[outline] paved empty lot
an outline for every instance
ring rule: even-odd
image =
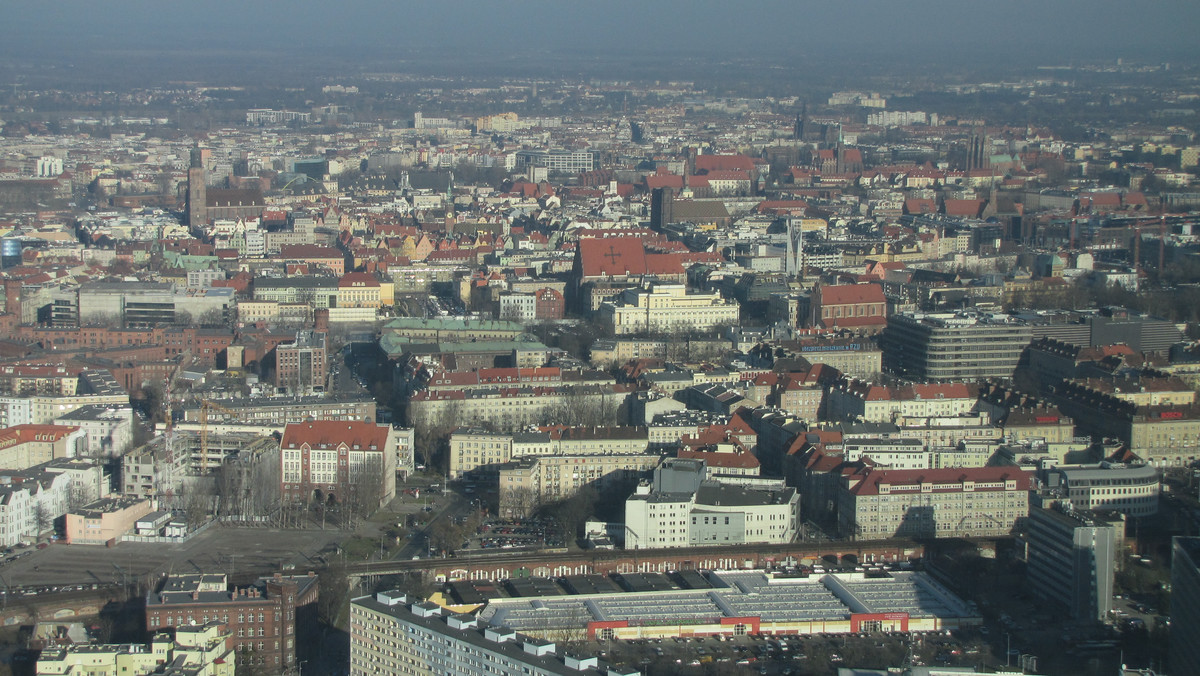
[[[261,574],[290,565],[300,571],[316,566],[314,556],[323,548],[346,537],[347,533],[336,530],[286,530],[214,526],[183,544],[156,544],[124,542],[113,547],[55,544],[40,551],[32,548],[16,551],[28,553],[15,561],[0,564],[0,578],[9,587],[120,582],[127,577],[130,582],[147,580],[169,573],[220,572],[232,574],[240,580],[246,574]]]

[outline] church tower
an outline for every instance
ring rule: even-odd
[[[191,149],[187,183],[187,220],[190,227],[199,228],[207,224],[206,183],[206,176],[203,159],[203,150],[197,147]]]

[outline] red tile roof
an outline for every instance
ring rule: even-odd
[[[0,430],[0,447],[36,441],[58,441],[81,428],[73,426],[42,424],[21,424]]]
[[[284,430],[281,442],[282,448],[298,448],[307,443],[312,448],[336,448],[340,443],[345,443],[352,447],[356,445],[365,450],[384,450],[390,429],[389,425],[377,425],[372,423],[353,421],[314,421],[301,423],[289,423]]]
[[[879,495],[881,485],[889,485],[891,493],[910,491],[922,492],[921,485],[933,485],[933,492],[960,492],[965,482],[975,482],[974,492],[993,492],[1005,490],[1003,486],[983,486],[979,484],[995,484],[1012,480],[1016,480],[1015,491],[1028,491],[1030,487],[1030,473],[1011,467],[984,467],[978,468],[892,470],[867,469],[854,475],[861,479],[849,489],[854,495]]]
[[[820,286],[820,297],[822,305],[840,305],[870,303],[887,303],[881,285],[872,283],[864,284]]]
[[[678,275],[684,273],[680,254],[646,254],[643,239],[634,237],[609,237],[607,238],[588,238],[579,240],[579,256],[584,277],[600,277],[649,274]]]
[[[356,286],[367,287],[379,287],[380,283],[375,276],[364,272],[351,272],[342,276],[339,281],[339,287],[347,288]]]
[[[970,200],[948,199],[944,201],[945,214],[949,216],[976,218],[980,216],[985,202],[984,200]]]

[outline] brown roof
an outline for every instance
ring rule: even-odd
[[[301,423],[291,423],[286,426],[281,441],[281,448],[297,448],[306,444],[313,448],[335,448],[343,442],[352,447],[356,445],[363,449],[378,450],[385,450],[389,430],[389,426],[357,421],[314,421]]]
[[[839,305],[869,303],[887,303],[881,286],[873,283],[865,284],[836,285],[820,287],[820,297],[822,305]]]

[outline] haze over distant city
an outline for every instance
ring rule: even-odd
[[[370,676],[383,673],[494,674],[928,676],[932,669],[1029,676],[1181,676],[1200,656],[1200,324],[1200,0],[608,1],[90,2],[8,2],[0,32],[0,675]]]
[[[794,55],[851,60],[887,56],[887,62],[951,59],[966,62],[999,56],[1016,62],[1073,60],[1120,56],[1155,59],[1191,59],[1198,51],[1191,34],[1200,22],[1200,4],[1183,0],[1132,4],[1113,0],[1052,2],[1025,0],[997,3],[921,0],[905,3],[870,0],[859,2],[643,2],[563,3],[540,0],[503,4],[471,0],[441,3],[398,3],[370,0],[334,5],[304,0],[287,3],[245,3],[222,0],[200,3],[173,3],[123,0],[107,3],[17,3],[7,7],[0,33],[0,50],[33,58],[83,51],[103,55],[116,52],[231,50],[252,54],[272,52],[312,64],[330,56],[370,59],[415,53],[434,58],[450,53],[480,57],[527,54],[529,70],[537,70],[539,53],[588,54],[601,59],[631,50],[641,53],[672,52],[695,56],[748,55]]]

